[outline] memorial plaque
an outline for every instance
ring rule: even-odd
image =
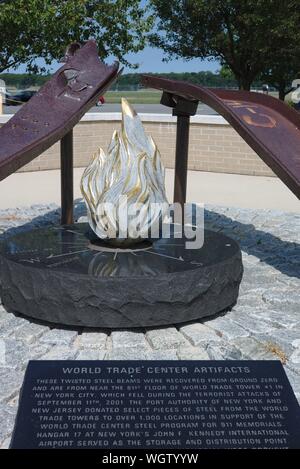
[[[140,448],[145,449],[257,448],[300,448],[300,409],[281,363],[276,361],[37,361],[31,361],[28,365],[21,394],[11,448],[53,449],[115,449]]]

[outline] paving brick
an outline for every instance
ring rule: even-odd
[[[221,335],[221,337],[230,340],[234,339],[238,337],[245,337],[249,336],[249,332],[245,328],[234,322],[229,319],[226,315],[225,317],[219,317],[215,319],[206,321],[205,325],[211,328]],[[230,316],[232,315],[227,315]]]
[[[188,342],[184,336],[174,327],[170,328],[158,329],[151,330],[146,332],[146,337],[150,344],[153,349],[158,350],[171,349],[175,349],[182,345],[188,345]]]
[[[28,343],[32,343],[37,339],[43,335],[45,333],[49,331],[49,327],[47,326],[41,325],[27,321],[13,333],[12,336],[13,337],[18,340],[22,340]]]
[[[94,329],[88,330],[90,329],[84,329],[83,333],[78,336],[77,345],[81,348],[103,349],[105,349],[107,341],[107,334],[101,332],[97,332],[96,333]]]
[[[40,340],[42,343],[60,345],[69,345],[74,341],[78,334],[77,331],[68,330],[62,329],[52,329],[44,334],[41,338]]]
[[[0,430],[0,444],[2,444],[12,432],[15,419],[16,411],[17,410],[11,407],[6,404],[0,404],[0,423],[1,421]]]
[[[221,336],[215,331],[211,328],[203,324],[199,323],[194,323],[181,327],[180,330],[185,337],[190,341],[192,345],[196,346],[206,344],[211,341],[215,341],[213,342],[219,341]]]
[[[146,340],[144,334],[140,332],[129,331],[123,330],[125,331],[113,331],[110,337],[113,349],[134,348],[142,348],[147,345]]]
[[[79,351],[71,347],[67,346],[54,345],[47,353],[43,355],[40,359],[45,360],[70,360],[75,359],[78,352]]]
[[[76,360],[104,360],[105,357],[107,353],[105,350],[101,350],[92,348],[89,348],[85,349],[81,349],[76,356]]]
[[[180,346],[178,350],[177,351],[177,355],[180,360],[209,360],[210,358],[207,352],[204,348],[200,347],[186,346]]]

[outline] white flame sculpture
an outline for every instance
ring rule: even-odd
[[[162,165],[160,154],[152,138],[146,135],[141,120],[127,100],[122,98],[122,124],[120,132],[114,131],[107,155],[101,147],[94,155],[91,162],[84,172],[81,181],[81,191],[86,202],[89,224],[97,236],[113,245],[125,247],[148,238],[153,226],[157,226],[164,217],[168,209],[168,202],[166,197],[164,179],[164,169]]]

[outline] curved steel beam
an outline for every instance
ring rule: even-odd
[[[263,94],[244,91],[238,91],[211,89],[181,81],[170,80],[149,75],[143,75],[142,80],[143,85],[152,88],[159,89],[175,97],[179,96],[191,101],[199,100],[214,109],[225,118],[249,145],[289,188],[300,199],[300,114],[278,99]]]
[[[0,128],[0,180],[4,179],[39,155],[68,133],[72,129],[85,113],[111,85],[117,77],[119,67],[118,63],[108,66],[100,61],[95,41],[89,41],[82,47],[76,44],[68,48],[65,58],[66,62],[53,76],[5,125]]]

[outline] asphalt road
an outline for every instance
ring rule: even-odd
[[[171,114],[171,109],[159,104],[135,104],[134,106],[137,112],[140,113],[163,114]],[[105,104],[100,107],[95,106],[91,108],[90,112],[105,112],[109,113],[116,112],[121,112],[120,104]],[[204,115],[215,115],[217,114],[214,110],[203,104],[199,104],[197,114]],[[4,106],[3,108],[4,114],[11,114],[15,113],[19,110],[21,106]]]

